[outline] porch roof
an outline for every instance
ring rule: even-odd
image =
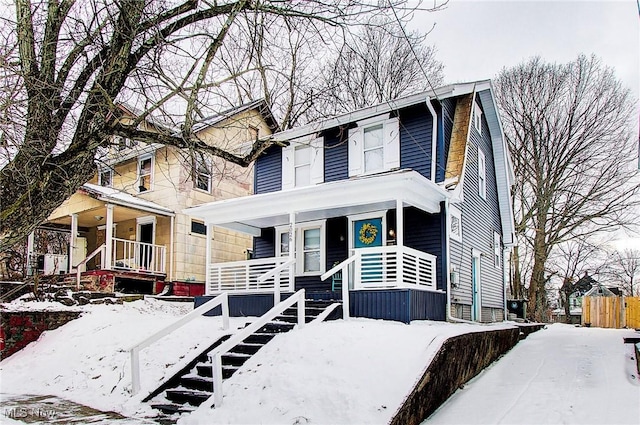
[[[400,170],[396,171],[303,187],[218,201],[186,209],[184,213],[214,225],[258,236],[263,228],[289,224],[289,214],[295,213],[297,223],[395,208],[398,200],[406,206],[413,206],[429,213],[436,213],[440,211],[440,202],[445,200],[449,195],[444,189],[413,170]]]
[[[84,191],[94,196],[101,201],[145,211],[155,214],[167,216],[175,216],[174,212],[170,209],[153,202],[134,196],[119,190],[89,183],[85,183],[80,190]]]

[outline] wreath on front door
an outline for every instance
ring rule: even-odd
[[[363,244],[368,245],[374,242],[378,232],[378,228],[373,224],[369,223],[364,223],[359,232],[359,239]]]

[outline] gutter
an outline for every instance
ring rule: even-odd
[[[437,140],[437,115],[430,101],[430,96],[427,95],[425,102],[428,109],[431,115],[432,119],[432,134],[431,165],[431,178],[433,182],[436,182],[436,175],[435,177],[437,154],[436,146]]]

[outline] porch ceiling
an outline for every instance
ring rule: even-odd
[[[398,199],[406,206],[413,206],[429,213],[440,212],[440,203],[448,197],[447,191],[413,170],[402,170],[393,172],[368,176],[304,187],[219,201],[201,205],[184,210],[187,215],[204,220],[205,223],[227,228],[258,236],[261,228],[283,225],[289,223],[289,214],[296,213],[296,223],[395,208]]]

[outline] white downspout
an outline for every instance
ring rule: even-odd
[[[211,270],[212,243],[213,228],[213,224],[207,223],[206,226],[205,260],[205,295],[209,295],[212,293],[211,288],[212,281]],[[218,286],[220,283],[218,281]]]
[[[507,287],[509,280],[507,273],[510,275],[510,254],[511,248],[504,246],[503,249],[503,280],[504,292],[503,296],[504,306],[504,314],[503,321],[508,320],[508,315],[507,294]],[[507,264],[509,264],[509,268],[506,267]]]
[[[431,179],[435,184],[435,174],[437,158],[437,115],[430,101],[430,97],[428,95],[425,102],[428,109],[432,117],[432,134],[431,165]]]

